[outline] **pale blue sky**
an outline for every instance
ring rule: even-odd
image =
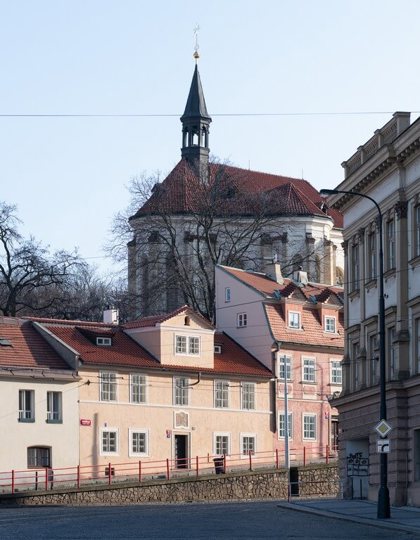
[[[0,163],[1,199],[17,205],[27,231],[54,248],[79,247],[81,254],[104,269],[109,267],[101,252],[114,213],[128,204],[126,186],[130,178],[143,172],[167,174],[180,158],[181,128],[179,118],[184,108],[193,71],[193,27],[199,23],[200,72],[209,112],[213,117],[210,138],[211,153],[241,167],[297,177],[303,176],[318,188],[336,186],[344,176],[340,164],[397,110],[419,111],[420,81],[419,59],[420,43],[420,0],[297,0],[293,1],[275,0],[164,0],[152,2],[143,0],[0,0],[0,114],[160,114],[177,115],[152,118],[78,118],[0,117]],[[216,116],[225,113],[336,113],[389,111],[379,115]]]

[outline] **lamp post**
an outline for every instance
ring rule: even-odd
[[[369,196],[363,193],[352,191],[329,189],[322,189],[320,192],[321,196],[327,196],[333,194],[344,194],[361,197],[369,200],[375,205],[378,215],[379,249],[379,340],[380,346],[379,350],[380,390],[380,416],[379,420],[387,420],[386,401],[386,373],[385,350],[385,317],[383,261],[382,213],[380,207],[376,200]],[[387,484],[387,453],[380,453],[380,485],[378,493],[377,510],[377,517],[384,519],[390,518],[390,505],[389,492]]]

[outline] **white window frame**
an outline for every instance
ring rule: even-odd
[[[292,356],[288,355],[281,355],[279,358],[279,364],[278,362],[279,370],[279,379],[280,381],[284,381],[285,377],[284,376],[284,371],[286,368],[286,380],[290,381],[291,379],[292,381]]]
[[[252,454],[250,455],[255,455],[257,452],[257,437],[256,433],[240,433],[240,447],[239,452],[241,456],[241,458],[245,459],[245,458],[249,457],[249,451],[244,452],[244,443],[245,439],[252,439],[254,440]]]
[[[231,289],[230,287],[226,287],[225,290],[225,303],[230,303],[231,301]]]
[[[230,400],[229,385],[229,381],[225,380],[214,380],[214,407],[218,409],[228,409]]]
[[[189,378],[180,376],[173,377],[173,405],[180,407],[184,407],[189,405]],[[178,385],[178,381],[182,381],[182,385]]]
[[[147,403],[147,379],[146,375],[138,373],[131,373],[130,376],[130,403],[137,404],[143,404]],[[134,388],[138,388],[139,395],[141,400],[134,400]],[[135,378],[140,378],[140,382],[135,382]]]
[[[288,327],[294,329],[301,329],[301,313],[298,311],[289,310],[288,313]]]
[[[312,357],[302,357],[302,381],[305,383],[316,383],[316,359]]]
[[[376,229],[368,234],[368,279],[373,280],[377,278],[377,254],[376,243],[377,245],[376,236]]]
[[[145,428],[129,428],[129,457],[150,457],[149,438],[149,429]],[[135,434],[141,434],[145,436],[145,448],[146,446],[145,452],[135,452],[133,449],[133,439]]]
[[[107,347],[112,345],[112,339],[109,337],[96,337],[96,345],[99,346]]]
[[[31,389],[19,389],[18,396],[19,403],[19,407],[18,422],[35,422],[35,390]],[[29,400],[27,399],[29,395]],[[26,402],[29,401],[29,404]]]
[[[119,435],[118,428],[112,427],[105,427],[100,429],[100,455],[105,456],[112,456],[119,455]],[[115,441],[115,447],[116,447],[115,451],[105,450],[104,449],[104,444],[103,435],[106,433],[114,433],[116,434]]]
[[[113,371],[100,371],[99,375],[100,381],[99,387],[100,395],[100,402],[118,402],[118,392],[117,377],[117,373]],[[109,388],[108,388],[104,385],[109,385]],[[105,396],[108,394],[109,398]]]
[[[285,412],[283,411],[279,411],[278,414],[278,439],[285,439]],[[292,412],[288,412],[288,425],[289,439],[293,439],[293,414]]]
[[[253,382],[241,382],[241,410],[256,410],[256,384]],[[245,389],[248,389],[248,393],[246,393]],[[246,403],[245,403],[248,399],[248,407]]]
[[[303,440],[312,441],[316,441],[317,439],[317,415],[314,413],[303,413],[302,418],[302,438]],[[307,431],[308,427],[306,423],[306,420],[310,420],[313,425],[309,426],[309,430],[313,431],[313,436],[309,435]]]
[[[396,251],[395,240],[396,242],[395,233],[395,220],[393,219],[386,222],[386,270],[390,270],[395,268],[396,264]]]
[[[240,312],[242,313],[237,313],[237,327],[239,328],[243,328],[248,326],[248,322],[247,313],[245,312]]]
[[[331,359],[330,362],[330,379],[331,385],[336,385],[341,386],[342,384],[342,367],[341,360],[337,359]]]
[[[324,319],[324,326],[325,332],[330,333],[336,333],[337,326],[336,325],[337,321],[335,316],[325,316]]]
[[[213,435],[213,454],[216,455],[230,455],[231,453],[231,433],[227,432],[214,432]],[[218,448],[217,441],[218,437],[222,437],[227,438],[227,453],[219,452],[217,451],[221,448]]]
[[[414,331],[415,341],[414,348],[415,346],[414,355],[415,360],[414,373],[416,374],[420,373],[420,317],[416,317],[413,322],[414,322]]]
[[[417,204],[414,208],[414,214],[413,218],[414,222],[414,252],[413,256],[416,257],[420,256],[420,204]]]
[[[201,340],[200,336],[195,336],[179,334],[175,334],[174,339],[174,347],[175,355],[190,356],[199,356],[201,349]]]
[[[47,391],[47,423],[62,423],[63,419],[62,404],[62,392],[58,391]],[[56,397],[57,401],[54,399]]]

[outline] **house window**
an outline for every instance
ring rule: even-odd
[[[247,410],[255,410],[255,383],[245,382],[241,384],[241,399],[242,409]]]
[[[116,401],[117,389],[116,373],[112,372],[100,372],[100,401]]]
[[[187,350],[187,336],[181,336],[177,335],[176,338],[176,354],[186,354]]]
[[[353,244],[350,249],[350,280],[349,287],[351,292],[355,291],[359,289],[359,248],[358,244]]]
[[[247,313],[238,313],[237,316],[237,327],[246,327],[247,325]]]
[[[391,327],[386,329],[386,337],[387,349],[389,356],[388,360],[389,362],[389,375],[391,379],[395,379],[397,375],[397,357],[395,340],[396,336],[395,327]]]
[[[131,403],[146,403],[146,376],[138,374],[131,374],[130,379],[130,399]]]
[[[112,341],[111,338],[107,337],[96,337],[96,344],[99,346],[110,346],[112,345]]]
[[[278,437],[281,438],[285,438],[286,430],[286,421],[285,423],[286,416],[284,412],[280,412],[278,416]],[[288,437],[292,439],[293,431],[293,418],[292,413],[288,413],[287,417],[288,419]]]
[[[311,382],[311,383],[315,382],[315,359],[309,358],[304,358],[303,361],[303,381],[306,382]]]
[[[377,275],[377,263],[376,240],[376,232],[371,232],[368,236],[368,279],[371,280],[376,279]]]
[[[420,481],[420,430],[418,430],[420,429],[414,430],[413,435],[414,441],[413,439],[414,447],[414,481]]]
[[[215,408],[229,408],[229,381],[215,381]]]
[[[118,450],[118,431],[115,429],[102,429],[101,434],[101,455],[117,454]]]
[[[47,423],[62,423],[62,392],[57,392],[51,391],[47,393]]]
[[[225,290],[225,302],[227,303],[231,302],[231,291],[230,287],[226,287]]]
[[[371,365],[370,373],[371,379],[370,381],[371,385],[377,384],[379,380],[378,365],[378,359],[379,361],[377,350],[378,345],[377,344],[377,339],[376,334],[371,334],[368,338],[369,355],[370,367]]]
[[[395,268],[395,223],[393,220],[386,223],[387,253],[386,260],[387,270]]]
[[[129,457],[145,457],[149,455],[148,446],[148,430],[129,429]]]
[[[415,328],[415,358],[416,366],[415,364],[416,373],[420,373],[420,318],[416,318],[414,322]]]
[[[27,463],[28,468],[40,468],[51,467],[51,448],[47,447],[27,447]]]
[[[291,366],[291,357],[289,356],[285,356],[285,355],[280,357],[279,362],[279,379],[284,381],[285,377],[285,375],[287,380],[291,380],[291,373],[292,375]]]
[[[288,314],[288,326],[291,328],[299,329],[300,327],[300,313],[298,312],[289,311]]]
[[[241,452],[243,456],[249,456],[250,453],[255,455],[256,449],[256,438],[255,434],[242,434],[241,437]]]
[[[342,383],[342,370],[341,361],[337,360],[332,360],[331,363],[331,384],[341,385]]]
[[[18,418],[20,422],[35,422],[35,411],[34,394],[34,390],[19,390],[19,418]]]
[[[229,455],[230,451],[230,435],[228,434],[215,434],[214,437],[214,454],[217,455]]]
[[[189,382],[188,378],[182,377],[174,377],[174,404],[180,406],[188,406],[188,386]]]
[[[185,336],[177,335],[175,338],[175,350],[176,354],[180,354],[199,355],[200,353],[200,337]]]
[[[359,342],[352,342],[351,347],[352,354],[351,356],[351,360],[353,368],[353,372],[354,382],[355,388],[357,388],[359,384],[359,353],[360,351],[359,346]]]
[[[326,316],[325,319],[325,332],[334,333],[336,332],[336,318],[331,316]]]
[[[316,440],[316,415],[312,414],[304,414],[303,417],[303,439],[308,440]]]
[[[414,208],[415,235],[415,251],[414,256],[420,256],[420,205],[419,205]]]

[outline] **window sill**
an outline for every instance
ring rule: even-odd
[[[384,274],[384,279],[386,279],[395,276],[396,272],[395,266],[394,268],[388,269]]]
[[[412,258],[408,263],[409,265],[414,268],[415,267],[420,266],[420,254]]]
[[[63,422],[63,420],[62,419],[56,420],[47,419],[46,422],[46,423],[51,424],[62,424]]]
[[[35,422],[35,418],[18,418],[18,422],[23,423],[33,423]]]
[[[316,385],[317,383],[317,381],[307,381],[304,380],[300,381],[300,384],[309,385]]]
[[[352,291],[348,293],[348,298],[351,300],[360,296],[360,288],[353,290]]]

